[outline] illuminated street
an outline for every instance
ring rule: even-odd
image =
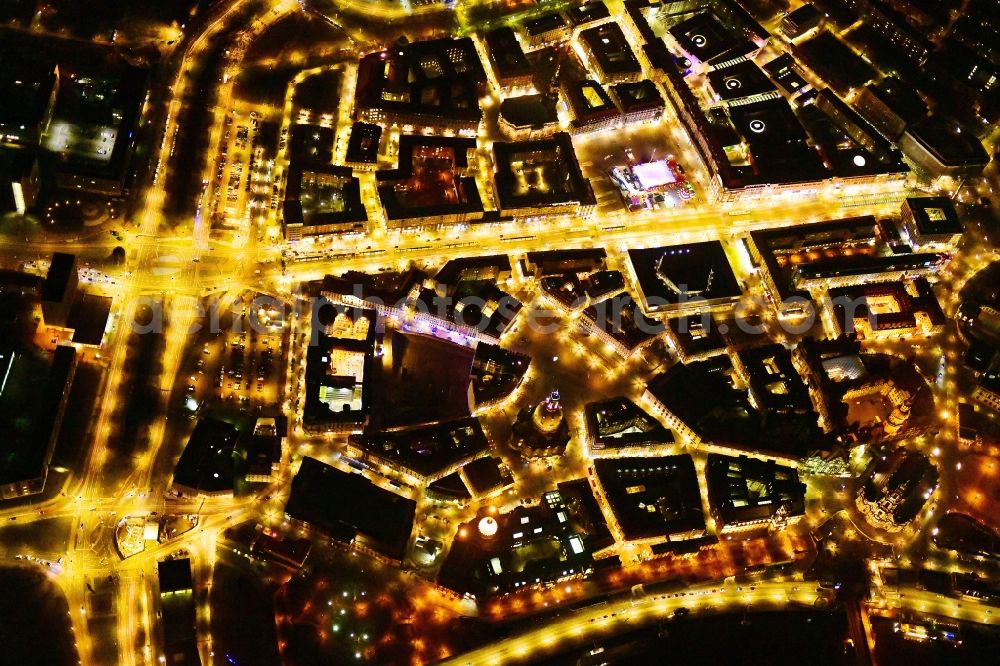
[[[0,448],[0,560],[31,608],[58,609],[51,664],[529,663],[643,648],[635,633],[720,615],[816,611],[844,618],[843,663],[878,663],[877,619],[917,649],[933,650],[999,624],[1000,297],[996,291],[1000,235],[995,48],[971,24],[1000,25],[972,0],[940,13],[908,3],[775,3],[522,0],[414,3],[394,0],[158,0],[117,10],[58,7],[5,16],[0,95],[0,420],[10,440]],[[37,652],[31,623],[53,622],[34,609],[10,658]]]

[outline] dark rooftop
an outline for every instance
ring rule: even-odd
[[[86,293],[78,293],[69,312],[67,320],[67,327],[74,330],[72,341],[79,344],[97,346],[101,344],[108,324],[113,299],[109,297]]]
[[[804,515],[806,487],[799,479],[795,468],[778,465],[774,462],[744,456],[732,457],[709,453],[705,472],[710,503],[725,524],[751,522],[769,519],[782,508],[788,517]]]
[[[529,35],[534,36],[567,26],[565,19],[559,13],[553,13],[544,15],[538,18],[530,20],[524,23],[525,32]]]
[[[500,114],[501,118],[515,127],[526,127],[539,128],[558,122],[558,115],[556,111],[557,99],[553,96],[538,94],[504,98],[500,105]]]
[[[485,494],[503,486],[513,483],[513,478],[501,459],[494,456],[487,456],[476,459],[462,468],[462,473],[468,481],[470,491],[476,496]]]
[[[557,489],[544,493],[541,502],[533,506],[517,506],[504,514],[483,507],[471,521],[462,525],[440,572],[440,583],[461,593],[471,593],[483,598],[499,592],[510,592],[521,586],[552,582],[565,577],[568,570],[582,574],[592,567],[593,553],[612,544],[613,540],[586,478],[558,484]]]
[[[60,430],[62,414],[60,406],[71,390],[75,363],[76,348],[61,345],[57,347],[50,365],[42,358],[31,353],[16,352],[10,348],[0,349],[0,371],[3,375],[0,385],[0,427],[4,433],[0,450],[0,485],[37,479],[44,475],[49,449],[49,444]]]
[[[157,563],[160,589],[161,594],[189,591],[193,589],[193,579],[190,557],[162,560]]]
[[[734,100],[776,91],[775,86],[760,67],[750,60],[746,60],[722,69],[714,69],[708,73],[708,79],[712,88],[718,96],[724,100]]]
[[[394,560],[402,560],[411,533],[416,507],[415,502],[378,487],[362,475],[344,472],[310,457],[303,457],[301,466],[292,483],[290,496],[284,512],[290,517],[305,522],[325,531],[338,540],[350,543],[359,538],[372,548]]]
[[[356,113],[371,109],[408,116],[420,116],[425,123],[439,120],[478,123],[482,116],[478,100],[486,81],[486,76],[472,40],[468,38],[434,40],[395,45],[384,51],[368,54],[361,59],[358,72],[355,99]]]
[[[614,514],[627,540],[647,539],[691,532],[703,532],[705,526],[697,477],[693,460],[688,454],[680,456],[600,459],[594,460],[594,468]]]
[[[486,34],[484,39],[488,56],[498,80],[521,77],[530,77],[533,70],[512,28],[506,26],[492,30]]]
[[[932,115],[926,119],[908,127],[906,132],[946,166],[984,166],[989,162],[990,158],[982,143],[971,130],[964,128],[958,123],[937,115]]]
[[[531,359],[526,355],[483,342],[479,342],[473,360],[471,374],[471,388],[475,402],[479,404],[504,398],[518,386],[526,373]]]
[[[948,235],[959,234],[963,233],[963,227],[957,211],[951,199],[947,197],[908,197],[906,201],[906,205],[912,213],[917,227],[921,235]]]
[[[457,137],[404,135],[399,138],[398,169],[376,171],[378,194],[389,220],[446,214],[482,212],[483,206],[475,177],[462,174],[468,166],[469,151],[475,151],[476,139]]]
[[[381,126],[362,122],[355,122],[352,126],[346,153],[346,162],[351,163],[376,164],[382,131]]]
[[[601,0],[595,0],[581,5],[569,8],[566,12],[567,17],[571,25],[575,27],[610,17],[610,13],[605,3]]]
[[[919,121],[927,115],[928,109],[927,105],[911,86],[894,77],[886,77],[880,81],[867,86],[868,90],[908,124]]]
[[[174,483],[203,492],[212,493],[232,491],[234,487],[234,470],[235,446],[240,433],[236,427],[224,421],[209,417],[200,419],[191,435],[174,471]]]
[[[75,274],[76,270],[76,256],[71,254],[57,252],[52,255],[52,259],[40,297],[42,301],[57,302],[62,302],[70,290],[76,286]]]
[[[684,51],[701,61],[711,64],[728,60],[757,49],[755,45],[740,38],[723,26],[715,16],[708,12],[701,12],[671,27],[669,31]]]
[[[506,209],[531,206],[559,205],[565,203],[578,202],[585,205],[595,203],[596,199],[590,183],[583,175],[575,154],[570,135],[560,131],[550,138],[523,142],[497,142],[493,144],[495,163],[494,181],[501,208]]]
[[[707,360],[675,365],[665,372],[654,377],[647,385],[647,390],[672,413],[704,440],[750,451],[762,451],[794,459],[803,457],[823,446],[822,434],[818,426],[818,415],[811,410],[804,413],[792,412],[771,412],[755,409],[750,403],[747,391],[737,388],[735,370],[728,355],[722,354]]]
[[[489,451],[489,444],[476,417],[468,417],[463,419],[411,429],[351,436],[349,443],[377,457],[391,461],[409,470],[416,475],[425,477],[433,475],[464,460],[469,460]]]
[[[641,110],[665,108],[666,103],[655,83],[647,79],[636,82],[628,82],[616,84],[610,87],[611,94],[615,99],[623,112],[627,114]]]
[[[592,57],[596,59],[604,75],[629,74],[637,74],[642,72],[641,67],[627,39],[617,23],[611,22],[583,30],[579,35],[580,43],[586,46]]]
[[[646,304],[652,310],[655,305],[676,304],[698,300],[737,299],[742,293],[722,245],[718,240],[677,246],[628,250],[629,260]]]
[[[674,434],[626,397],[618,397],[602,401],[589,403],[585,407],[586,420],[589,433],[594,439],[594,449],[619,448],[651,445],[674,442]]]

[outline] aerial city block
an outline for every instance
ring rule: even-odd
[[[613,664],[892,665],[1000,664],[1000,3],[989,0],[0,0],[0,664],[14,666],[609,665]]]

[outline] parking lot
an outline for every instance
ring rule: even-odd
[[[256,294],[247,293],[233,302],[230,307],[218,306],[225,315],[218,317],[217,332],[209,324],[198,338],[197,355],[190,354],[185,371],[189,372],[185,396],[186,405],[193,411],[205,406],[221,403],[248,409],[273,405],[278,402],[281,392],[281,371],[284,348],[284,319],[279,308],[264,306],[254,300]]]

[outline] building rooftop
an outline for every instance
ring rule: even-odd
[[[513,29],[506,26],[487,32],[484,39],[488,56],[497,78],[501,80],[521,77],[530,78],[533,72],[533,68],[526,57]]]
[[[0,99],[4,99],[4,104],[0,106],[0,144],[8,142],[5,137],[9,133],[11,137],[21,137],[22,140],[14,139],[11,143],[26,144],[38,141],[37,131],[49,112],[49,104],[58,81],[57,68],[50,63],[40,62],[6,52],[0,59]],[[21,135],[25,128],[31,128],[33,136]]]
[[[496,170],[494,180],[501,208],[505,209],[553,205],[575,202],[592,205],[597,202],[590,182],[584,177],[574,151],[570,134],[561,131],[549,138],[534,141],[516,142],[497,142],[493,144]]]
[[[40,295],[41,301],[62,302],[69,297],[73,297],[71,292],[76,288],[78,282],[76,273],[77,269],[75,255],[59,252],[52,254],[50,266]]]
[[[80,292],[77,295],[67,317],[67,327],[73,329],[72,342],[91,346],[101,346],[109,322],[112,303],[112,297]]]
[[[606,262],[607,254],[605,248],[582,248],[577,249],[542,251],[531,251],[526,254],[527,265],[541,276],[552,275],[562,275],[568,272],[588,272],[603,268]]]
[[[775,86],[761,68],[751,60],[744,60],[724,68],[715,68],[708,73],[707,77],[712,89],[721,99],[728,101],[752,97],[778,91]]]
[[[783,98],[775,98],[732,107],[727,110],[733,126],[748,146],[755,175],[771,182],[800,182],[823,179],[829,175],[818,153],[809,143],[805,131],[788,102]]]
[[[482,116],[478,98],[485,88],[486,76],[473,42],[470,38],[444,39],[396,44],[384,51],[372,53],[362,58],[358,68],[355,102],[356,112],[372,110],[412,117],[416,121],[427,123],[452,120],[478,123]]]
[[[376,342],[376,318],[374,310],[351,308],[340,308],[331,322],[317,336],[316,343],[308,346],[306,357],[305,390],[303,421],[307,426],[319,427],[342,423],[363,423],[370,410],[371,379]]]
[[[559,275],[542,277],[538,283],[545,292],[568,308],[574,309],[591,304],[598,305],[600,301],[621,291],[625,288],[624,276],[618,271],[595,271],[590,273],[568,272]],[[588,314],[596,323],[598,316],[610,315],[615,316],[621,311],[616,309],[609,313],[603,309]]]
[[[554,96],[539,94],[534,94],[502,99],[500,106],[500,117],[509,124],[517,128],[541,128],[558,122],[558,115],[556,110],[557,100]]]
[[[284,512],[291,518],[305,522],[326,532],[335,539],[348,543],[357,540],[391,559],[402,561],[412,529],[417,503],[376,486],[361,474],[344,472],[310,457],[304,457],[300,468],[292,481],[291,492]]]
[[[787,517],[803,515],[805,511],[806,484],[800,482],[796,468],[778,465],[774,462],[743,456],[733,457],[709,453],[705,472],[710,503],[713,510],[725,524],[754,522],[772,518],[781,508]]]
[[[740,450],[765,452],[790,459],[798,459],[824,446],[817,415],[812,409],[802,413],[757,409],[750,403],[748,391],[740,385],[740,379],[728,355],[722,354],[706,360],[675,365],[665,372],[654,377],[647,385],[648,392],[703,440]]]
[[[716,241],[665,247],[628,250],[628,258],[647,311],[668,305],[701,301],[712,302],[721,299],[735,300],[741,296],[741,290],[721,242]]]
[[[601,330],[630,350],[653,338],[665,330],[663,323],[644,314],[640,306],[626,290],[590,305],[583,314]]]
[[[335,132],[333,128],[318,125],[302,124],[292,124],[288,144],[288,152],[291,162],[312,165],[328,165],[332,163],[335,137]]]
[[[989,163],[990,158],[983,145],[973,132],[950,120],[938,115],[931,116],[908,127],[906,132],[945,166],[960,167],[984,166]]]
[[[914,123],[926,117],[928,110],[927,105],[911,86],[894,77],[888,77],[867,86],[868,91],[907,123]]]
[[[664,457],[618,458],[603,458],[593,461],[597,477],[626,540],[641,540],[703,532],[705,527],[697,476],[692,458],[688,455]]]
[[[348,443],[377,458],[401,466],[416,476],[425,477],[433,476],[444,470],[488,453],[489,445],[478,419],[473,416],[453,421],[409,429],[359,435],[351,435]]]
[[[559,13],[550,13],[537,18],[526,21],[523,25],[526,34],[533,36],[540,35],[550,31],[568,26],[566,21]]]
[[[777,412],[797,412],[804,413],[812,410],[812,404],[807,387],[792,363],[791,352],[782,345],[771,344],[738,351],[736,356],[740,365],[745,372],[751,399],[760,411]]]
[[[962,234],[964,229],[954,204],[949,197],[908,197],[905,204],[912,215],[917,228],[921,236],[950,235]]]
[[[617,118],[622,114],[611,98],[601,85],[595,81],[589,80],[564,81],[561,87],[564,93],[567,104],[572,117],[573,126],[579,128]]]
[[[509,470],[500,458],[493,456],[484,456],[473,461],[463,467],[461,473],[467,481],[469,491],[476,497],[486,494],[502,487],[513,483],[513,477]]]
[[[604,76],[622,74],[641,74],[642,70],[638,60],[633,52],[628,40],[617,23],[611,22],[584,30],[580,33],[578,39],[589,51],[592,58],[596,60]]]
[[[469,167],[469,153],[476,150],[476,139],[456,137],[404,135],[399,138],[398,169],[376,171],[378,195],[389,220],[460,213],[483,212],[483,205],[475,178],[464,174]]]
[[[700,61],[711,64],[727,61],[757,49],[751,42],[742,39],[727,28],[710,12],[701,12],[671,27],[669,32],[685,52]]]
[[[655,83],[647,79],[636,82],[629,82],[621,83],[610,86],[611,95],[617,102],[622,111],[627,114],[649,109],[660,109],[665,108],[666,103]]]
[[[381,126],[362,122],[355,122],[352,127],[348,142],[345,160],[349,163],[376,164],[377,160],[382,130]]]
[[[161,595],[166,594],[193,590],[193,577],[190,557],[162,560],[157,563],[160,591]]]
[[[891,282],[877,282],[839,288],[829,290],[828,295],[834,305],[833,323],[844,333],[864,339],[867,335],[860,328],[864,327],[874,332],[916,328],[918,321],[917,314],[932,327],[944,325],[946,318],[928,282],[923,277],[910,280]],[[854,315],[849,316],[845,303],[849,303]]]
[[[566,10],[566,15],[571,25],[576,27],[604,19],[610,17],[610,13],[605,3],[601,0],[594,0],[581,5],[572,7]]]
[[[534,506],[518,506],[505,513],[494,512],[484,508],[469,522],[462,525],[441,570],[439,579],[442,584],[461,593],[475,594],[482,599],[497,593],[511,592],[520,587],[552,582],[574,574],[586,574],[593,569],[593,554],[614,542],[586,478],[559,484],[556,489],[544,493],[541,502]]]
[[[340,296],[351,295],[363,300],[370,299],[387,304],[395,304],[403,300],[415,287],[423,282],[427,276],[425,272],[411,265],[406,270],[371,273],[356,271],[348,271],[339,276],[325,275],[320,287],[323,293]]]
[[[473,361],[471,375],[471,389],[475,404],[486,403],[504,398],[512,393],[522,380],[530,364],[530,357],[526,355],[494,345],[479,341]]]
[[[673,443],[675,439],[672,432],[626,397],[619,397],[590,403],[585,406],[585,415],[588,432],[593,439],[595,449],[613,449],[648,446],[658,444]]]
[[[234,490],[235,448],[239,435],[237,428],[229,423],[210,417],[200,419],[190,436],[183,452],[175,467],[173,481],[174,485],[179,485],[209,494]]]
[[[0,485],[31,481],[45,477],[46,468],[52,451],[50,445],[59,434],[63,412],[60,408],[71,390],[76,364],[74,347],[60,345],[56,349],[51,362],[32,353],[19,352],[9,347],[0,349],[0,425],[4,434],[0,448]]]

